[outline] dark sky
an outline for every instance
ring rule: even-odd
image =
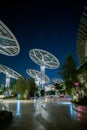
[[[67,55],[67,54],[71,53],[78,67],[79,65],[79,61],[76,52],[76,38],[80,20],[83,9],[83,8],[86,4],[87,0],[64,0],[60,0],[54,1],[56,0],[50,1],[45,1],[43,0],[39,1],[37,0],[36,2],[33,0],[30,2],[26,2],[26,0],[23,2],[19,2],[15,0],[15,3],[14,1],[10,2],[9,1],[3,2],[0,3],[0,20],[4,22],[13,33],[17,39],[19,43],[20,47],[20,52],[17,56],[13,57],[7,56],[0,54],[0,64],[6,65],[7,66],[16,71],[26,78],[30,77],[26,74],[26,69],[35,69],[40,70],[40,67],[36,64],[30,59],[29,54],[30,49],[36,48],[43,49],[50,52],[51,53],[57,57],[60,62],[60,67],[57,69],[52,70],[48,69],[46,69],[46,73],[51,79],[55,77],[56,78],[60,78],[58,74],[58,72],[63,64]],[[0,74],[0,81],[5,81],[5,76],[4,74]]]

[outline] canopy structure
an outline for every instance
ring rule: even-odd
[[[44,50],[40,49],[31,49],[29,53],[30,58],[37,64],[40,66],[41,72],[41,83],[45,83],[44,82],[45,68],[51,69],[55,69],[59,67],[60,64],[58,60],[55,56],[48,52]],[[44,89],[44,84],[42,84],[42,89]]]
[[[31,69],[27,69],[26,71],[28,75],[29,75],[33,78],[35,79],[35,83],[38,85],[42,84],[41,83],[41,72],[40,72],[36,70]],[[50,83],[50,81],[49,77],[45,75],[45,80],[44,84],[46,84]]]
[[[31,51],[30,49],[29,55],[32,60],[37,64],[41,66],[45,66],[45,68],[52,69],[58,68],[60,64],[58,60],[55,56],[48,52],[44,50],[40,49],[32,49]]]
[[[45,89],[47,90],[51,90],[51,89],[53,85],[54,84],[50,84],[46,85]]]
[[[15,36],[14,35],[6,25],[0,20],[0,53],[8,56],[13,56],[17,55],[20,51],[20,48],[17,40]]]
[[[78,57],[80,61],[81,64],[85,64],[83,63],[87,62],[87,6],[85,7],[84,7],[81,17],[78,30],[77,37],[77,51]]]
[[[10,78],[19,79],[17,78],[22,77],[20,74],[6,66],[0,64],[0,72],[4,73],[5,75],[6,73],[6,85],[4,86],[9,87],[10,83]]]
[[[52,80],[54,83],[61,84],[65,82],[61,79],[55,78],[54,78]]]

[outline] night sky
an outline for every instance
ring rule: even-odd
[[[15,2],[11,2],[5,3],[7,2],[1,2],[0,5],[0,20],[5,23],[8,27],[13,33],[17,39],[19,43],[20,47],[20,52],[18,55],[14,56],[13,57],[0,54],[0,64],[2,64],[16,71],[22,75],[23,77],[27,78],[29,77],[26,72],[26,69],[33,69],[40,70],[40,67],[31,60],[29,56],[29,51],[34,48],[44,49],[45,50],[51,53],[57,57],[60,62],[60,67],[57,69],[51,70],[53,69],[46,69],[46,75],[47,75],[51,78],[49,79],[56,78],[61,78],[58,74],[58,72],[63,64],[67,55],[68,54],[72,54],[73,57],[78,67],[80,65],[79,62],[77,55],[76,48],[76,38],[78,30],[79,24],[83,9],[86,4],[87,0],[64,0],[57,0],[57,3],[55,0],[51,2],[52,1],[45,1],[43,0],[39,1],[37,0],[36,2],[32,0],[31,2],[22,2],[21,0],[21,3],[15,0]],[[0,82],[5,82],[5,76],[4,74],[0,74]]]

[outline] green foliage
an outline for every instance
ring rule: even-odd
[[[0,94],[1,96],[4,92],[4,86],[0,81]]]
[[[10,96],[12,95],[8,96],[7,96],[2,99],[11,99],[16,97],[14,96]]]
[[[71,101],[74,103],[78,105],[87,105],[87,96],[85,96],[78,101]]]
[[[64,80],[74,80],[75,81],[77,77],[76,74],[76,65],[74,60],[72,56],[72,55],[69,54],[66,59],[62,67],[61,66],[61,71],[59,73],[62,77]]]
[[[77,74],[76,65],[74,60],[71,54],[69,54],[66,58],[66,59],[62,67],[61,68],[60,72],[59,73],[61,77],[65,80],[66,90],[69,95],[73,94],[72,93],[72,90],[71,90],[74,86],[74,82],[77,81]]]
[[[28,87],[28,91],[29,91],[31,97],[35,96],[34,95],[35,89],[37,91],[36,85],[35,84],[35,80],[33,78],[29,78],[27,83]]]
[[[11,111],[4,110],[0,110],[0,129],[3,130],[7,128],[9,124],[12,120],[13,119],[13,115]]]
[[[17,80],[15,80],[9,84],[11,85],[9,86],[10,90],[14,90],[14,88],[17,82]]]
[[[24,78],[20,77],[16,82],[15,86],[14,84],[14,89],[15,93],[20,94],[22,95],[20,96],[23,96],[27,88],[26,81]]]
[[[20,99],[26,99],[28,92],[32,98],[33,97],[35,92],[38,93],[39,89],[39,86],[36,86],[35,81],[33,78],[30,78],[26,81],[27,80],[21,77],[18,77],[20,78],[16,80],[11,83],[9,87],[4,87],[3,89],[3,93],[6,91],[11,92],[11,95],[8,96],[14,95],[12,96],[14,96],[18,94],[20,94]]]
[[[57,83],[54,84],[56,90],[59,90],[61,92],[63,88],[63,85],[61,85]]]

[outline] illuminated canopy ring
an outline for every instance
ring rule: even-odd
[[[0,20],[0,53],[6,55],[10,56],[14,56],[18,54],[20,50],[20,48],[18,42],[16,38],[7,26]]]
[[[20,74],[15,71],[11,69],[6,66],[0,64],[0,72],[4,73],[5,74],[9,76],[7,77],[11,77],[17,79],[20,77],[22,77]]]
[[[29,75],[36,80],[41,81],[41,77],[39,76],[41,76],[41,72],[40,72],[36,70],[31,69],[27,69],[26,71],[28,75]],[[49,77],[45,75],[45,82],[46,84],[50,82],[50,81]]]
[[[37,64],[41,66],[45,66],[45,68],[54,69],[59,67],[59,62],[57,58],[55,56],[48,52],[44,50],[40,49],[32,49],[31,51],[30,49],[29,55],[32,60]]]
[[[61,84],[65,82],[61,79],[55,78],[54,78],[51,80],[55,83]]]

